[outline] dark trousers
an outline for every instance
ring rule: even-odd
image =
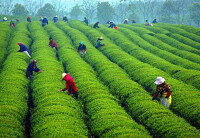
[[[48,23],[42,23],[42,27],[43,27]]]
[[[78,91],[74,92],[73,94],[75,97],[75,99],[78,99]]]
[[[26,76],[27,78],[31,78],[33,76],[33,72],[27,70],[26,72]]]

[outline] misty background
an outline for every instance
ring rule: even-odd
[[[40,16],[47,16],[50,20],[56,15],[61,18],[65,15],[72,20],[84,20],[84,17],[88,17],[89,23],[93,23],[98,21],[102,24],[105,24],[107,20],[114,21],[116,24],[121,23],[126,19],[129,19],[129,23],[131,23],[131,19],[133,19],[138,23],[145,23],[145,20],[149,20],[150,22],[155,18],[157,18],[158,22],[166,23],[190,25],[198,27],[200,26],[200,0],[0,0],[0,14],[5,16],[8,15],[17,15],[34,17],[38,17],[38,21]]]

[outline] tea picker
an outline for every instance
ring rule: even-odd
[[[58,90],[58,92],[69,90],[67,92],[68,95],[72,95],[73,94],[77,100],[78,96],[78,90],[74,81],[73,82],[73,78],[68,74],[70,73],[63,73],[62,76],[62,81],[65,80],[66,81],[65,85],[67,86],[63,89]]]
[[[67,19],[66,15],[63,15],[63,20],[64,22],[68,22],[68,17]]]
[[[93,28],[101,28],[97,25],[99,25],[99,22],[96,22],[93,26]]]
[[[104,46],[106,45],[101,43],[101,42],[103,39],[103,37],[102,37],[98,38],[98,39],[95,47],[98,48],[102,46]]]
[[[84,59],[86,52],[87,48],[86,47],[83,43],[84,42],[80,42],[79,45],[77,52],[80,53],[81,57],[83,57]]]
[[[35,59],[28,65],[26,73],[27,78],[32,78],[33,76],[33,71],[36,72],[40,72],[41,74],[42,70],[39,69],[36,64],[37,64],[37,61]]]
[[[59,16],[55,15],[52,20],[55,24],[56,23],[58,22],[58,17]]]
[[[85,17],[84,16],[84,20],[83,23],[84,21],[87,26],[88,26],[88,19]]]
[[[46,16],[45,15],[42,21],[42,27],[43,27],[48,24],[48,20]]]
[[[31,58],[29,49],[24,45],[20,42],[17,44],[20,46],[20,50],[18,50],[18,52],[22,52],[26,54]]]
[[[53,48],[57,51],[58,50],[58,46],[56,42],[55,43],[55,39],[54,41],[50,36],[49,40],[50,40],[49,44],[49,48],[51,46]]]
[[[31,22],[30,16],[27,16],[27,22]]]
[[[159,76],[160,77],[157,77],[155,82],[154,82],[157,86],[156,91],[153,96],[153,99],[151,100],[156,100],[154,99],[158,96],[159,92],[161,95],[161,101],[160,99],[161,104],[168,108],[170,107],[172,98],[171,97],[172,90],[171,89],[169,85],[169,84],[166,83],[164,78],[163,78]]]

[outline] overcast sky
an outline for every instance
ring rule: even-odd
[[[67,3],[68,6],[66,7],[70,8],[76,5],[77,4],[81,4],[82,2],[82,0],[62,0],[62,1]],[[119,0],[93,0],[99,2],[103,2],[107,1],[112,2],[121,1]],[[13,3],[20,3],[24,4],[24,0],[13,0]],[[52,3],[52,0],[44,0],[44,3]],[[35,0],[30,0],[33,1],[37,1]],[[53,1],[58,1],[56,0],[55,0]],[[38,1],[39,3],[39,0]]]

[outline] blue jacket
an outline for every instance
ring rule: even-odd
[[[157,23],[157,20],[155,18],[152,23]]]
[[[42,21],[42,23],[47,23],[48,25],[48,21],[45,17]]]
[[[21,49],[17,51],[20,52],[22,52],[27,51],[30,55],[30,51],[29,50],[25,45],[21,44],[20,48]]]
[[[53,17],[53,19],[54,23],[58,21],[58,17]]]
[[[35,69],[33,63],[30,63],[27,68],[27,71],[34,72],[32,71],[39,72],[41,70],[37,68],[37,64]]]
[[[116,25],[113,23],[114,24],[109,24],[111,25],[107,28],[114,28]]]

